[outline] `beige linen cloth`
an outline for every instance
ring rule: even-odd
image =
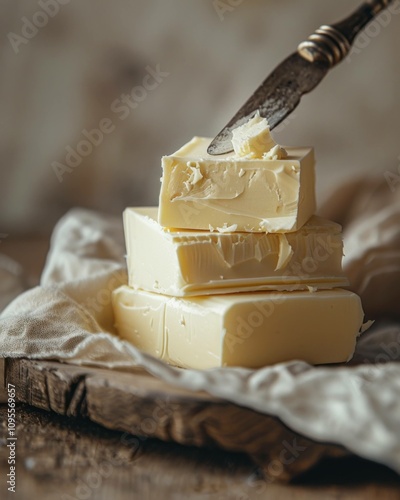
[[[400,473],[400,324],[383,319],[399,313],[400,293],[400,185],[394,193],[382,178],[377,181],[359,181],[342,188],[321,212],[345,224],[345,266],[354,287],[362,295],[367,315],[381,318],[359,341],[353,365],[313,367],[302,361],[295,361],[255,370],[228,368],[205,371],[177,369],[141,352],[115,335],[110,298],[111,290],[126,280],[123,234],[121,220],[78,209],[72,210],[58,223],[53,234],[51,248],[39,286],[18,296],[0,315],[0,349],[2,357],[26,357],[36,359],[54,359],[66,362],[114,369],[140,367],[169,383],[196,391],[201,390],[254,410],[279,417],[290,428],[313,439],[343,445],[357,455],[388,465]]]

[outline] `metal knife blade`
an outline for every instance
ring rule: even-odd
[[[303,94],[308,93],[316,87],[328,72],[330,68],[329,62],[325,60],[310,62],[296,52],[290,56],[275,69],[272,73],[260,86],[231,120],[228,124],[216,137],[211,143],[208,149],[208,154],[219,155],[232,151],[232,130],[245,123],[259,111],[261,116],[267,118],[271,130],[280,123],[297,107]]]
[[[232,151],[232,130],[243,124],[251,118],[258,110],[261,116],[267,118],[271,129],[275,127],[285,119],[298,105],[302,96],[315,88],[331,68],[343,60],[348,54],[356,37],[366,25],[393,2],[393,0],[367,0],[356,11],[343,21],[333,25],[323,25],[305,41],[300,44],[297,51],[280,64],[248,100],[223,130],[216,137],[211,143],[207,150],[209,154],[218,155]]]

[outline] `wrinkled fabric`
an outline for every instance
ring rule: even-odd
[[[292,429],[315,440],[340,444],[360,456],[388,465],[400,473],[400,352],[400,324],[381,320],[360,338],[352,364],[345,365],[313,367],[302,361],[294,361],[257,370],[237,368],[223,368],[203,371],[175,368],[138,350],[133,346],[117,337],[113,324],[111,301],[111,291],[127,281],[124,257],[125,251],[121,221],[75,208],[60,221],[53,234],[51,248],[39,286],[18,296],[0,315],[0,353],[2,357],[58,360],[79,365],[128,370],[141,368],[171,384],[195,391],[201,390],[226,400],[279,418]],[[353,262],[356,254],[356,248],[350,252]]]

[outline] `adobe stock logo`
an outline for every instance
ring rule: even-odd
[[[218,16],[221,22],[225,20],[225,15],[226,13],[230,13],[232,12],[244,2],[244,0],[213,0],[213,5],[214,9]]]
[[[171,74],[161,69],[159,63],[155,67],[145,66],[146,74],[143,78],[142,83],[132,88],[129,94],[122,94],[113,101],[110,106],[110,113],[112,117],[105,117],[100,120],[95,128],[88,130],[86,128],[82,130],[80,139],[73,147],[69,145],[65,147],[66,155],[65,153],[64,162],[54,161],[51,163],[51,167],[59,182],[63,182],[65,174],[73,172],[82,162],[84,158],[90,156],[94,150],[103,144],[105,138],[116,130],[118,122],[126,120],[135,109]]]
[[[375,38],[381,34],[382,30],[386,28],[391,22],[394,16],[400,14],[400,0],[396,0],[375,18],[356,39],[346,60],[347,63],[351,63],[353,56],[361,53],[371,42]]]
[[[400,162],[397,169],[397,174],[396,172],[388,171],[390,170],[385,171],[384,176],[388,185],[388,186],[392,192],[392,193],[396,191],[397,187],[400,186]],[[398,157],[399,163],[400,161],[400,154]]]
[[[15,53],[19,54],[21,45],[26,45],[38,34],[39,30],[47,26],[51,18],[53,18],[59,13],[61,6],[69,4],[71,0],[38,0],[39,9],[33,15],[31,19],[29,19],[25,16],[21,18],[22,26],[20,34],[8,32],[7,37]]]

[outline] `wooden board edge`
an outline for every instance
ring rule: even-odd
[[[84,417],[106,428],[130,434],[139,435],[144,439],[155,438],[165,441],[173,441],[184,445],[204,447],[217,447],[228,451],[246,453],[259,465],[270,480],[287,482],[313,467],[325,457],[344,457],[350,453],[340,446],[318,443],[287,428],[279,419],[211,397],[206,399],[203,394],[197,395],[188,391],[171,392],[169,386],[161,381],[150,383],[146,392],[147,375],[135,374],[127,378],[133,382],[128,385],[126,373],[115,372],[46,361],[36,361],[24,359],[7,359],[5,369],[6,381],[15,385],[17,401],[42,409],[75,418]]]

